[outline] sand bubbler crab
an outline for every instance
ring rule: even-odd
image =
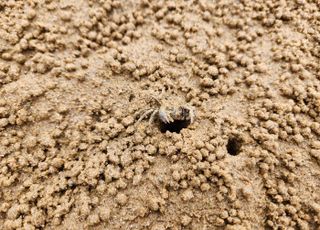
[[[160,131],[163,132],[167,131],[179,133],[181,129],[185,128],[189,125],[193,123],[195,119],[195,111],[194,107],[187,104],[179,104],[175,99],[171,103],[167,101],[160,101],[153,97],[156,105],[152,108],[145,110],[139,118],[137,122],[138,123],[145,119],[149,117],[149,124],[154,122],[158,122],[160,126]]]

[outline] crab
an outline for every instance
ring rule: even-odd
[[[174,122],[177,121],[188,121],[190,125],[194,122],[195,116],[195,109],[191,106],[187,104],[177,106],[169,104],[165,104],[161,103],[157,100],[156,100],[158,105],[157,107],[148,109],[148,110],[143,113],[138,120],[137,123],[139,123],[146,118],[149,117],[149,125],[157,119],[161,122],[165,124],[169,124]]]

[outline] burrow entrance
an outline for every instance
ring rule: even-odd
[[[233,155],[231,156],[235,156],[239,154],[241,149],[242,143],[242,141],[238,138],[234,137],[230,137],[228,140],[227,146],[226,146],[228,154]]]
[[[167,131],[171,132],[180,133],[180,132],[183,128],[187,128],[190,124],[191,123],[190,120],[174,120],[173,122],[169,123],[160,122],[159,127],[160,131],[163,133],[165,133]]]

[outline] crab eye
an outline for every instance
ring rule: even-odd
[[[187,119],[189,115],[189,109],[182,107],[180,107],[181,111],[181,116],[185,119]]]

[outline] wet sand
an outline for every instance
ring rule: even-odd
[[[51,0],[5,1],[0,2],[0,229],[133,229],[170,230],[187,229],[289,229],[320,229],[320,5],[317,1],[297,0],[261,0],[177,1],[133,0],[124,1],[110,0]]]

